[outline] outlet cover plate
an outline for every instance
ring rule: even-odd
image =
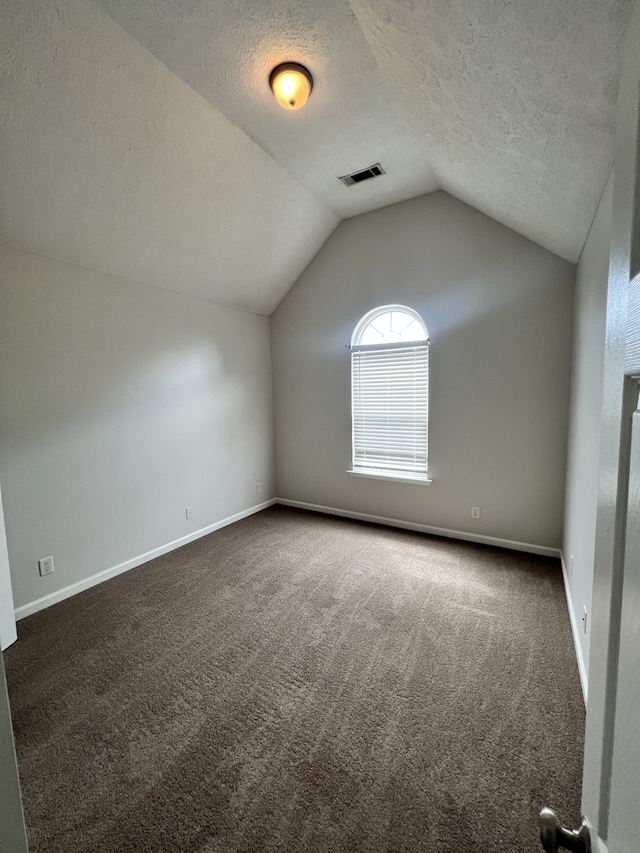
[[[52,555],[38,560],[39,573],[41,577],[50,574],[54,572],[54,561]]]

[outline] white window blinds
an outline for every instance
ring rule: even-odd
[[[352,351],[352,407],[353,473],[367,473],[414,479],[427,479],[428,442],[427,428],[428,420],[428,343],[425,341],[415,345],[370,349],[356,349]]]

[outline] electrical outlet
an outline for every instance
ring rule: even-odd
[[[193,519],[193,512],[194,514],[193,506],[190,506],[186,508],[186,519],[189,520]]]
[[[54,572],[54,561],[52,555],[38,560],[39,573],[41,577],[50,574]]]
[[[261,493],[262,489],[262,485],[261,482],[256,482],[256,491],[257,493]]]
[[[474,519],[479,519],[480,517],[480,507],[476,506],[477,507],[471,507],[471,517]]]
[[[587,625],[588,617],[587,610],[586,606],[583,606],[583,614],[582,618],[583,626],[583,632],[586,636],[587,632]]]

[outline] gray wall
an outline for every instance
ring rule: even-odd
[[[575,267],[444,193],[438,192],[349,220],[341,224],[271,317],[276,429],[277,494],[283,498],[556,548],[562,545],[573,292]],[[350,465],[350,363],[347,345],[357,321],[370,309],[386,303],[403,303],[417,310],[425,320],[431,337],[430,415],[430,487],[354,478],[345,472]],[[481,519],[470,519],[470,506],[481,506]]]
[[[564,553],[569,583],[570,601],[579,640],[579,658],[584,684],[589,664],[589,634],[582,631],[583,606],[591,613],[598,484],[598,471],[605,341],[606,307],[611,229],[613,179],[611,175],[602,197],[577,268],[575,294],[571,400],[568,453]]]
[[[15,606],[21,606],[236,514],[273,496],[273,430],[269,322],[266,318],[14,250],[2,250],[0,288],[0,469]],[[38,578],[37,558],[54,555],[55,574]],[[194,506],[194,519],[187,522],[184,508]],[[256,495],[256,481],[262,482],[262,494]]]

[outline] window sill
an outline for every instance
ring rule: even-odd
[[[366,472],[350,469],[346,473],[356,477],[381,480],[390,482],[407,483],[417,485],[429,485],[434,481],[426,476],[414,475],[405,476],[397,474],[390,474],[374,472]]]

